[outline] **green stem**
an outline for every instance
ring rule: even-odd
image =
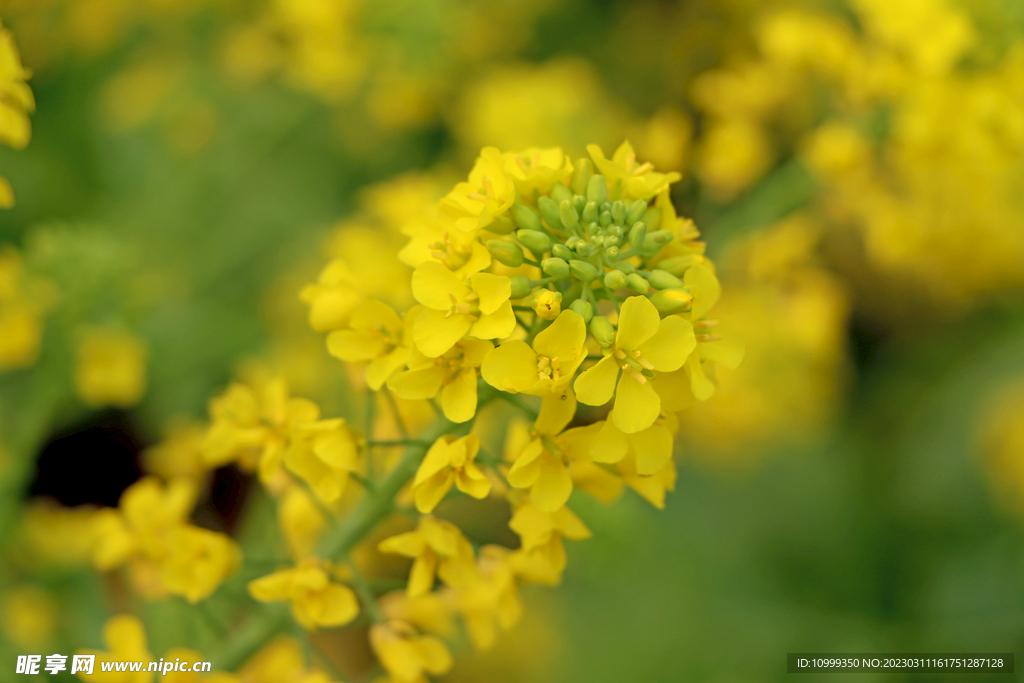
[[[539,412],[527,404],[516,394],[502,393],[501,396],[505,401],[521,410],[529,416],[532,420],[536,420],[539,414]]]
[[[383,392],[391,410],[398,430],[404,440],[409,438],[409,432],[403,420],[393,393],[385,387],[383,388]]]
[[[397,440],[368,440],[366,445],[374,447],[393,447],[400,446],[423,445],[430,445],[430,442],[414,439],[401,439]]]
[[[366,578],[359,569],[350,556],[345,562],[351,573],[351,583],[361,602],[365,612],[374,623],[381,623],[385,620],[383,614],[371,587]]]

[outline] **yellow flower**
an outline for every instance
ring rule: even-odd
[[[452,665],[452,657],[445,643],[437,637],[428,635],[419,635],[409,624],[399,621],[390,621],[383,624],[376,624],[371,627],[369,636],[371,646],[380,662],[394,683],[425,683],[426,679],[424,674],[442,675],[448,672]]]
[[[351,474],[360,468],[360,440],[346,425],[344,419],[336,418],[302,423],[295,426],[290,435],[289,443],[283,457],[283,461],[288,470],[305,480],[316,495],[322,500],[329,503],[338,500],[345,491]]]
[[[327,265],[320,275],[316,283],[307,285],[300,293],[300,299],[310,306],[309,317],[310,326],[316,331],[325,332],[346,327],[350,315],[363,298],[353,282],[354,276],[343,259],[336,259]]]
[[[543,511],[554,512],[563,506],[571,494],[573,485],[568,465],[575,460],[590,460],[590,451],[600,425],[590,425],[562,431],[574,416],[577,401],[568,387],[564,395],[545,398],[527,444],[521,437],[506,446],[507,453],[514,457],[514,462],[507,475],[508,481],[514,488],[530,489],[530,499],[536,507]]]
[[[411,351],[411,341],[409,331],[395,311],[387,304],[371,299],[358,305],[352,312],[347,328],[331,332],[327,339],[328,350],[334,356],[348,362],[368,362],[365,374],[367,385],[375,391],[380,390],[386,380],[408,361]]]
[[[674,461],[670,457],[665,463],[661,469],[650,475],[641,475],[637,470],[637,456],[635,452],[631,452],[617,464],[625,483],[656,507],[662,510],[666,492],[674,490],[676,478],[676,469]]]
[[[129,407],[138,402],[145,392],[145,372],[148,353],[143,342],[135,335],[102,330],[88,330],[83,336],[78,346],[74,377],[76,392],[87,405]]]
[[[529,581],[553,585],[559,582],[566,563],[566,556],[562,539],[581,540],[591,537],[591,533],[584,523],[570,510],[564,506],[552,512],[541,510],[528,500],[517,506],[508,525],[521,538],[521,548],[510,556],[510,562],[520,576]]]
[[[501,153],[496,148],[487,147],[482,150],[469,176],[468,182],[459,183],[440,203],[439,212],[458,229],[464,231],[469,231],[487,227],[498,217],[507,211],[515,200],[516,189],[513,180],[506,175]]]
[[[472,567],[475,560],[472,547],[454,524],[428,516],[420,517],[418,526],[416,530],[387,538],[380,542],[379,549],[386,553],[394,553],[413,558],[414,562],[409,577],[407,591],[409,598],[415,598],[427,593],[432,589],[437,573],[443,578],[449,571],[466,571],[465,567],[461,569],[457,565]]]
[[[202,443],[207,431],[205,426],[189,421],[176,421],[170,425],[166,438],[142,452],[142,459],[146,470],[167,480],[182,478],[198,480],[209,470],[203,456]]]
[[[453,617],[451,602],[448,595],[438,592],[426,593],[414,598],[410,597],[407,591],[392,591],[381,597],[379,601],[382,614],[389,621],[395,620],[408,623],[420,630],[432,633],[447,638],[456,636],[456,627]]]
[[[555,183],[565,182],[571,175],[573,168],[571,161],[559,147],[546,149],[530,148],[518,153],[508,152],[503,155],[506,173],[512,177],[520,196],[527,198],[548,194]]]
[[[587,334],[583,318],[573,311],[563,311],[553,323],[537,335],[531,345],[519,340],[506,341],[487,355],[481,368],[482,377],[495,388],[512,393],[520,392],[539,396],[562,395],[587,354],[584,345]]]
[[[346,586],[331,582],[326,565],[316,558],[309,558],[299,563],[295,568],[285,569],[251,581],[247,586],[253,598],[261,602],[283,601],[288,602],[297,621],[306,629],[313,630],[320,626],[328,627],[341,626],[350,622],[359,614],[359,605],[354,593]]]
[[[509,561],[510,552],[505,548],[489,545],[481,549],[476,571],[467,575],[453,588],[456,609],[462,617],[471,640],[478,650],[486,650],[493,646],[499,630],[508,630],[520,620],[522,615],[522,604],[519,594],[515,571]]]
[[[587,149],[599,172],[606,177],[610,191],[617,187],[621,187],[622,197],[647,200],[658,194],[670,184],[677,181],[682,177],[676,172],[665,173],[655,172],[651,163],[637,164],[635,152],[629,142],[623,142],[614,154],[611,160],[605,158],[602,150],[596,145],[588,145]]]
[[[154,660],[148,649],[146,635],[141,622],[136,617],[129,615],[118,615],[106,620],[103,631],[103,639],[110,651],[80,650],[75,654],[91,654],[96,656],[93,673],[86,679],[83,675],[83,680],[93,680],[102,683],[151,683],[154,674],[144,669],[140,672],[102,672],[102,662],[139,661],[148,662]]]
[[[476,272],[465,281],[436,261],[429,261],[418,266],[412,277],[412,289],[414,297],[427,308],[417,316],[413,326],[413,339],[418,349],[427,357],[437,357],[449,350],[454,344],[467,335],[480,339],[502,338],[511,333],[516,324],[510,301],[511,283],[508,277]]]
[[[413,490],[417,509],[424,514],[431,512],[455,484],[460,491],[480,500],[487,496],[491,488],[491,483],[475,461],[480,445],[479,439],[474,435],[469,435],[459,438],[448,435],[438,438],[428,451],[417,472],[413,485]]]
[[[193,604],[211,595],[227,576],[233,573],[241,562],[241,552],[237,545],[225,535],[197,527],[182,525],[175,529],[169,539],[170,551],[160,564],[160,574],[163,585],[170,592],[184,597]]]
[[[729,321],[706,320],[697,322],[696,350],[688,358],[682,369],[675,372],[660,374],[654,378],[653,383],[667,410],[679,410],[689,405],[688,393],[698,400],[704,401],[710,398],[715,390],[713,363],[717,363],[731,369],[738,368],[745,354],[745,343],[738,329]]]
[[[605,357],[580,375],[574,385],[580,401],[589,405],[601,406],[616,397],[610,418],[622,432],[631,433],[646,429],[653,424],[661,409],[660,398],[648,380],[655,376],[654,371],[669,372],[677,370],[684,364],[696,345],[692,325],[681,317],[673,315],[662,320],[653,304],[645,297],[630,297],[622,305],[614,344]],[[623,376],[619,380],[620,368]]]
[[[330,683],[331,679],[322,672],[307,667],[302,644],[291,635],[278,635],[247,660],[238,673],[238,678],[245,683]]]
[[[491,342],[477,339],[465,338],[439,357],[429,358],[415,349],[408,364],[409,369],[392,375],[387,384],[388,388],[401,398],[409,400],[424,400],[432,398],[440,391],[442,408],[446,417],[453,422],[466,422],[476,413],[477,401],[477,370],[493,347]]]

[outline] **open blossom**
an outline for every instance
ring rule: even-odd
[[[477,413],[477,386],[478,370],[493,347],[490,341],[467,338],[458,342],[443,354],[432,358],[414,350],[408,362],[408,369],[394,374],[388,381],[387,386],[399,397],[412,400],[434,398],[440,391],[442,409],[447,419],[457,423],[467,422]]]
[[[513,331],[516,323],[510,302],[511,284],[508,277],[484,273],[475,273],[464,282],[454,273],[436,261],[429,261],[419,266],[413,274],[412,283],[413,296],[427,308],[418,315],[413,326],[412,335],[418,349],[426,356],[435,357],[443,354],[466,335],[481,339],[503,338]]]
[[[453,662],[450,651],[443,641],[435,636],[418,634],[412,626],[404,622],[393,620],[383,624],[376,624],[371,627],[369,636],[371,646],[391,679],[397,683],[420,683],[425,680],[424,674],[443,675],[451,669]]]
[[[622,305],[615,341],[608,354],[593,367],[583,372],[574,384],[579,401],[591,405],[603,405],[615,397],[611,418],[620,430],[627,433],[640,431],[652,425],[661,410],[661,400],[650,381],[657,372],[670,372],[680,369],[696,345],[691,323],[676,315],[661,319],[655,306],[645,297],[629,297]]]
[[[351,622],[359,614],[359,605],[355,595],[347,586],[331,581],[329,567],[316,558],[309,558],[302,561],[294,568],[284,569],[251,581],[248,586],[250,594],[260,602],[283,601],[289,603],[296,620],[307,629],[312,630],[318,627],[340,626]]]
[[[411,353],[411,332],[391,306],[370,298],[358,305],[352,312],[348,327],[331,332],[327,339],[328,350],[333,355],[347,362],[368,362],[365,374],[367,385],[374,390],[379,390],[390,376],[407,362]]]
[[[586,335],[586,328],[583,318],[573,311],[563,311],[551,325],[538,334],[531,345],[519,340],[506,341],[487,355],[481,369],[485,380],[496,388],[513,393],[521,392],[540,396],[562,394],[573,378],[577,369],[587,355],[584,346]]]
[[[416,530],[390,537],[380,542],[379,549],[383,552],[403,555],[414,560],[409,577],[407,592],[410,598],[422,596],[432,589],[436,575],[464,571],[474,563],[473,548],[455,525],[429,516],[422,516]]]
[[[489,147],[483,149],[472,171],[467,182],[459,183],[440,203],[439,210],[443,218],[450,221],[455,228],[466,231],[487,227],[510,208],[515,198],[515,185],[510,177],[506,175],[501,154],[496,148]]]
[[[479,438],[473,435],[458,438],[443,436],[431,446],[417,472],[413,484],[416,506],[421,513],[430,513],[454,485],[461,491],[479,499],[487,496],[491,488],[491,483],[475,461],[480,445]]]

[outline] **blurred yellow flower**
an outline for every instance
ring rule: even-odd
[[[9,641],[25,649],[41,649],[50,643],[54,634],[58,616],[58,604],[47,592],[36,586],[24,585],[9,588],[0,602],[0,630]]]
[[[552,324],[539,333],[531,344],[518,340],[506,341],[489,353],[484,360],[481,370],[483,378],[495,388],[512,393],[521,392],[540,396],[562,395],[586,356],[584,345],[586,328],[582,317],[573,311],[562,311]]]
[[[387,382],[388,388],[401,398],[412,400],[433,399],[440,391],[443,412],[449,420],[460,423],[468,421],[476,414],[478,369],[494,346],[488,340],[465,338],[438,358],[428,358],[416,348],[408,361],[408,370],[397,372]]]
[[[391,680],[397,683],[423,683],[426,679],[424,674],[442,675],[448,672],[452,665],[452,657],[445,643],[435,636],[418,634],[409,624],[398,621],[390,621],[382,624],[374,624],[370,629],[370,644]]]
[[[103,639],[109,651],[101,651],[84,649],[78,650],[75,654],[90,654],[96,657],[93,673],[87,678],[82,674],[83,680],[94,680],[103,683],[150,683],[154,677],[153,673],[145,671],[135,672],[102,671],[103,662],[142,661],[147,662],[155,660],[148,650],[147,639],[142,623],[134,616],[122,614],[109,618],[103,627]]]
[[[416,474],[413,484],[413,489],[417,509],[424,514],[432,511],[454,485],[461,491],[477,499],[485,498],[491,490],[491,483],[475,461],[480,445],[479,438],[473,434],[462,437],[445,436],[438,438],[428,451]]]
[[[308,558],[299,562],[294,568],[284,569],[251,581],[248,585],[249,592],[254,599],[263,602],[281,601],[288,602],[297,621],[306,629],[313,630],[319,626],[330,627],[343,625],[352,621],[359,614],[359,605],[354,593],[348,587],[330,581],[329,566],[316,558]]]
[[[31,89],[26,82],[32,73],[22,66],[19,52],[10,33],[0,23],[0,142],[16,149],[21,149],[28,145],[31,135],[31,126],[28,116],[34,110],[35,102]],[[14,193],[8,181],[0,175],[0,208],[11,208],[14,204]]]
[[[148,351],[144,342],[134,334],[94,328],[84,331],[78,344],[74,377],[75,388],[80,398],[89,406],[104,406],[129,407],[141,400],[146,388],[146,367],[148,359]]]
[[[448,522],[424,515],[420,519],[416,530],[389,537],[380,542],[379,548],[382,552],[399,554],[414,559],[408,582],[407,593],[411,599],[427,594],[433,587],[436,574],[443,578],[447,573],[468,571],[458,566],[468,567],[471,571],[475,559],[472,547],[462,534],[458,527]]]

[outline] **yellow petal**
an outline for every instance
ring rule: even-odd
[[[563,506],[568,500],[572,491],[572,480],[567,468],[559,461],[542,458],[540,462],[540,474],[531,489],[531,500],[541,511],[553,512]]]
[[[374,299],[368,299],[355,308],[352,312],[350,322],[351,327],[358,330],[377,330],[382,328],[393,331],[402,329],[402,321],[398,314],[388,305]]]
[[[391,376],[387,382],[388,386],[398,397],[409,400],[422,400],[433,398],[440,389],[447,374],[446,370],[440,366],[431,366],[424,369],[401,372]]]
[[[255,600],[262,602],[279,601],[287,598],[291,582],[291,571],[283,570],[258,578],[249,582],[248,591]]]
[[[650,427],[660,414],[660,399],[649,381],[642,384],[630,373],[624,373],[618,384],[614,405],[611,415],[616,427],[626,434],[631,434]]]
[[[514,393],[528,390],[537,382],[537,356],[527,343],[519,340],[510,340],[493,349],[485,358],[481,368],[481,373],[485,381],[499,390]]]
[[[715,335],[720,336],[721,340],[702,342],[700,346],[700,354],[705,358],[719,363],[728,368],[735,369],[740,365],[745,354],[746,345],[742,335],[734,324],[728,321],[721,321],[717,327],[711,330]]]
[[[426,551],[426,544],[422,534],[416,531],[404,533],[389,537],[383,540],[378,544],[378,548],[381,552],[397,554],[412,558],[420,557]]]
[[[417,348],[427,357],[434,358],[444,354],[469,332],[473,324],[467,315],[458,314],[447,317],[447,312],[428,309],[418,315],[413,325],[412,336]]]
[[[663,469],[672,456],[672,435],[668,429],[660,425],[654,425],[647,429],[630,435],[629,440],[636,456],[636,468],[639,475],[653,475]]]
[[[450,295],[454,295],[459,302],[463,301],[470,291],[457,276],[435,259],[424,263],[417,267],[412,276],[411,281],[412,293],[417,301],[430,309],[441,311],[448,311],[452,304]]]
[[[331,627],[344,625],[352,621],[359,613],[359,606],[355,595],[352,590],[344,586],[336,584],[329,584],[319,596],[321,602],[319,615],[317,619],[318,625]]]
[[[543,452],[543,445],[539,439],[534,439],[523,451],[516,460],[508,474],[508,480],[511,485],[517,488],[526,488],[533,485],[540,473],[538,458]]]
[[[509,300],[511,293],[511,281],[508,277],[484,273],[478,273],[470,276],[470,287],[479,297],[479,307],[482,314],[493,314],[501,305]]]
[[[327,336],[327,347],[330,354],[347,362],[357,362],[370,360],[379,356],[386,350],[387,344],[379,334],[372,334],[362,331],[346,329],[332,332]]]
[[[533,347],[538,354],[551,358],[558,358],[563,368],[563,373],[567,372],[571,373],[575,366],[566,371],[565,367],[573,363],[582,356],[581,351],[586,338],[586,326],[582,317],[573,311],[567,310],[561,312],[552,324],[537,335],[533,343]]]
[[[494,347],[490,341],[480,339],[466,338],[459,344],[463,352],[462,365],[464,367],[479,367]]]
[[[477,499],[483,499],[488,495],[491,489],[491,483],[475,464],[469,463],[463,471],[456,474],[456,483],[459,490]]]
[[[477,377],[475,368],[468,368],[462,370],[453,381],[446,385],[442,391],[442,406],[444,414],[451,422],[460,423],[468,421],[475,415],[477,404]]]
[[[435,675],[441,675],[446,673],[451,669],[453,662],[451,654],[443,641],[433,636],[421,636],[415,639],[415,646],[424,663],[426,671]]]
[[[418,511],[424,514],[430,513],[445,496],[451,488],[455,477],[454,472],[450,470],[438,473],[415,487],[415,502]]]
[[[607,403],[613,396],[619,368],[613,357],[609,355],[600,360],[597,364],[583,372],[577,379],[574,385],[576,394],[579,401],[588,405],[598,406]]]
[[[591,449],[591,457],[595,462],[604,463],[615,463],[620,461],[626,454],[629,445],[626,435],[617,428],[612,420],[607,420],[602,423],[600,432]]]
[[[450,466],[451,460],[451,446],[444,436],[436,440],[429,449],[418,469],[414,483],[415,485],[419,485],[442,470]]]
[[[683,281],[694,297],[691,314],[691,319],[696,320],[702,318],[716,303],[721,293],[721,287],[714,273],[705,265],[701,263],[695,263],[684,273]]]
[[[715,385],[705,374],[700,360],[697,354],[693,354],[687,361],[685,368],[690,380],[690,388],[695,398],[702,401],[710,398],[713,394],[715,389]]]
[[[484,315],[473,325],[469,333],[479,339],[503,339],[512,333],[516,325],[516,319],[510,302],[506,300],[498,306],[494,312]]]
[[[686,359],[697,346],[692,324],[688,321],[678,316],[673,315],[662,320],[657,333],[638,347],[643,359],[651,363],[658,372],[672,372],[682,367]]]
[[[545,396],[542,401],[540,412],[536,421],[535,427],[539,433],[551,436],[558,435],[571,421],[575,414],[577,401],[573,391],[569,386],[562,394],[555,396]]]
[[[660,322],[660,317],[656,307],[644,296],[634,296],[626,299],[622,304],[618,322],[618,327],[615,344],[616,348],[630,351],[635,350],[644,342],[653,336],[658,330]]]
[[[431,552],[417,557],[410,571],[407,587],[407,593],[409,597],[417,597],[428,593],[433,587],[438,560],[437,555]]]
[[[379,391],[389,377],[402,368],[409,360],[411,353],[410,349],[405,347],[399,347],[389,353],[371,361],[365,371],[365,378],[368,386],[375,391]]]

